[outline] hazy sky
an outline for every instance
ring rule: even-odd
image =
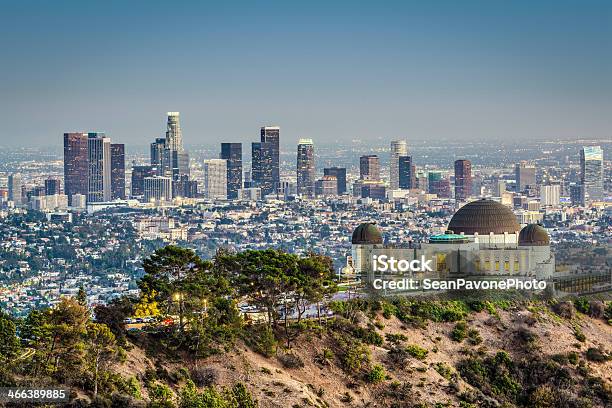
[[[300,136],[313,138],[316,144],[355,139],[373,140],[446,138],[455,139],[611,138],[612,134],[612,1],[383,1],[201,1],[59,1],[0,0],[0,145],[60,145],[63,131],[103,130],[117,142],[142,145],[164,134],[166,111],[181,111],[185,144],[257,140],[259,125],[280,124],[283,143],[294,144]]]

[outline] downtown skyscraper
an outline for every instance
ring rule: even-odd
[[[398,189],[413,189],[417,188],[416,184],[416,167],[412,160],[412,156],[398,156],[398,170],[399,182]]]
[[[225,200],[228,196],[227,191],[227,160],[221,159],[211,159],[203,161],[204,194],[205,198],[214,199],[221,199]]]
[[[306,197],[314,197],[315,171],[314,146],[312,139],[300,139],[297,148],[297,194]]]
[[[69,205],[72,205],[73,196],[77,194],[86,196],[88,191],[88,133],[76,132],[71,133],[64,133],[64,191],[67,196]]]
[[[88,164],[87,181],[88,185],[87,192],[87,202],[106,202],[111,201],[112,197],[111,178],[111,140],[103,133],[93,132],[88,134]]]
[[[536,169],[535,165],[527,163],[526,161],[522,161],[515,165],[515,173],[516,191],[521,192],[525,191],[528,187],[532,187],[532,188],[536,186]]]
[[[391,142],[390,149],[391,147],[390,156],[390,190],[396,190],[400,188],[399,158],[403,156],[407,156],[408,154],[407,142],[404,140],[397,140]]]
[[[221,151],[220,158],[227,161],[227,198],[232,199],[238,198],[238,190],[243,189],[242,178],[242,143],[221,143]]]
[[[366,155],[360,157],[360,179],[367,181],[381,181],[380,170],[380,161],[378,155]]]
[[[115,200],[119,199],[122,200],[126,198],[125,189],[125,144],[111,144],[111,199]]]
[[[334,167],[324,168],[324,176],[331,176],[336,177],[337,183],[337,195],[341,195],[347,192],[347,185],[346,168]]]
[[[23,184],[22,177],[20,173],[14,173],[9,175],[8,180],[8,199],[13,202],[15,206],[21,206],[23,199]]]
[[[275,126],[268,126],[260,128],[260,142],[252,143],[252,186],[261,188],[262,195],[265,195],[277,192],[280,185],[280,157],[279,146],[280,128]]]
[[[455,182],[455,201],[465,201],[471,195],[472,191],[472,183],[471,166],[471,162],[468,160],[462,159],[464,160],[456,160],[454,164]]]
[[[152,143],[150,148],[151,156],[151,165],[157,168],[160,175],[171,178],[172,182],[178,182],[189,178],[190,172],[189,156],[183,145],[182,129],[180,123],[180,112],[167,112],[167,120],[165,138],[158,138]],[[177,190],[174,195],[180,194]]]
[[[580,176],[581,184],[584,189],[584,194],[588,196],[591,201],[603,200],[604,192],[603,182],[604,178],[603,161],[603,149],[599,146],[584,146],[580,152],[580,166],[581,172]]]

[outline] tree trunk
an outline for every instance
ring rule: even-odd
[[[98,390],[98,385],[99,365],[99,353],[97,353],[95,358],[94,373],[94,400],[97,396]]]
[[[290,342],[288,330],[288,314],[286,298],[285,296],[284,307],[284,323],[285,333],[287,344],[287,348],[291,347],[290,346]]]

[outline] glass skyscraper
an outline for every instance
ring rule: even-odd
[[[243,188],[242,185],[242,143],[221,143],[221,151],[220,158],[226,160],[227,160],[227,197],[230,199],[234,199],[238,198],[238,190]]]
[[[464,201],[471,195],[472,191],[472,186],[471,163],[469,160],[456,160],[454,164],[455,180],[455,199],[458,201]]]
[[[603,189],[603,149],[599,146],[584,146],[581,150],[580,154],[581,176],[581,183],[584,187],[584,193],[588,196],[590,200],[599,200],[603,199],[604,192]]]
[[[314,147],[312,139],[300,139],[298,143],[297,152],[297,194],[307,197],[314,197],[315,170]]]

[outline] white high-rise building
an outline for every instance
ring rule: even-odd
[[[13,202],[15,206],[20,206],[22,203],[22,177],[20,173],[14,173],[9,175],[8,180],[8,199]]]
[[[151,177],[144,177],[144,197],[145,201],[149,202],[154,201],[171,201],[172,197],[172,180],[170,177],[155,176]]]
[[[399,157],[408,155],[407,141],[403,140],[397,140],[391,142],[390,165],[390,189],[395,190],[399,189]]]
[[[183,147],[182,134],[180,123],[180,112],[168,112],[167,115],[168,117],[167,122],[166,141],[165,139],[166,148],[175,151],[183,151]]]
[[[204,179],[204,197],[211,199],[227,199],[227,160],[221,159],[211,159],[203,161]]]
[[[593,201],[602,200],[604,195],[603,184],[603,149],[599,146],[584,146],[580,152],[581,176],[581,183],[584,187],[584,193]]]
[[[87,202],[108,202],[112,200],[111,179],[111,139],[105,136],[104,133],[88,133],[88,185]]]
[[[557,207],[560,202],[560,185],[547,185],[541,186],[540,193],[540,207]]]

